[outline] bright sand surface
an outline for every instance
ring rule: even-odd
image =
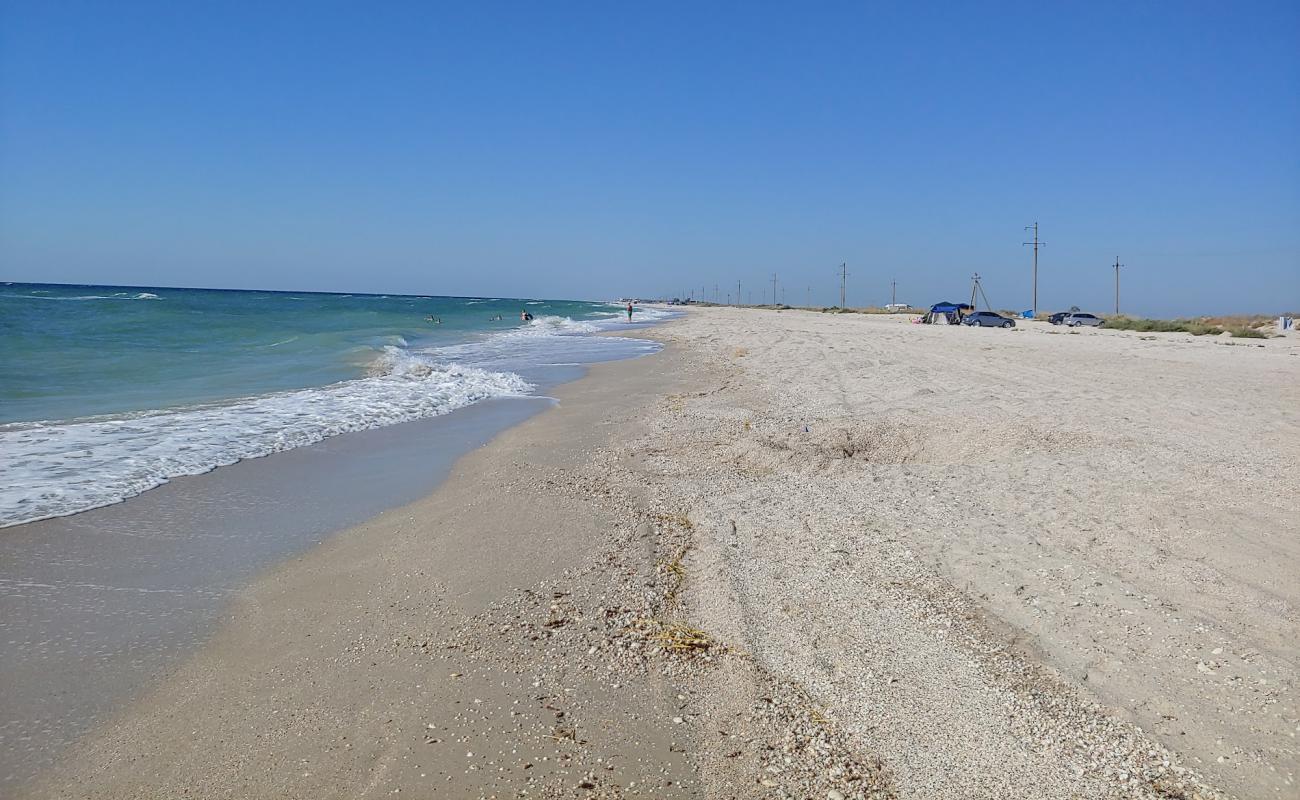
[[[1260,341],[1056,328],[1028,322],[1013,331],[912,326],[906,318],[701,308],[649,334],[669,344],[659,355],[595,366],[588,377],[559,389],[560,403],[463,458],[433,495],[371,520],[268,572],[238,596],[215,637],[138,702],[93,731],[31,789],[32,796],[361,797],[400,796],[905,797],[1296,797],[1300,566],[1300,347],[1295,339]]]

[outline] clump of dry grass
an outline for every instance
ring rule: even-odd
[[[669,584],[664,595],[665,604],[672,604],[677,601],[685,583],[687,574],[683,562],[688,547],[682,546],[673,557],[659,564],[659,569],[667,578]]]
[[[661,564],[661,569],[666,573],[670,575],[676,576],[683,581],[686,573],[682,562],[687,549],[683,546],[673,558]]]
[[[707,652],[713,645],[712,639],[703,631],[679,620],[667,623],[659,622],[659,629],[648,636],[650,640],[656,642],[664,651],[682,654],[691,654]]]
[[[667,621],[651,617],[645,617],[634,620],[628,627],[629,630],[658,646],[663,652],[687,655],[702,654],[715,647],[716,643],[707,633],[683,621],[673,620]]]

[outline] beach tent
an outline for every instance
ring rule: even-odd
[[[940,302],[933,305],[929,311],[922,317],[922,322],[926,324],[959,324],[966,311],[973,310],[971,305],[963,303]]]

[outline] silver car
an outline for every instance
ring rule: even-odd
[[[978,311],[969,314],[963,318],[961,324],[969,326],[1009,328],[1015,327],[1015,321],[994,312],[988,311]]]
[[[1103,320],[1095,315],[1088,313],[1075,312],[1068,315],[1062,320],[1062,324],[1071,327],[1087,326],[1092,327],[1098,327],[1103,324]]]

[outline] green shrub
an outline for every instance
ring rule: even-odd
[[[1253,328],[1243,328],[1235,328],[1230,331],[1232,336],[1237,338],[1267,339],[1268,335],[1261,331]]]
[[[1224,332],[1223,328],[1197,320],[1182,319],[1170,320],[1136,318],[1122,317],[1109,317],[1104,320],[1103,327],[1114,329],[1131,330],[1142,332],[1185,332],[1196,336],[1207,335],[1216,335]]]

